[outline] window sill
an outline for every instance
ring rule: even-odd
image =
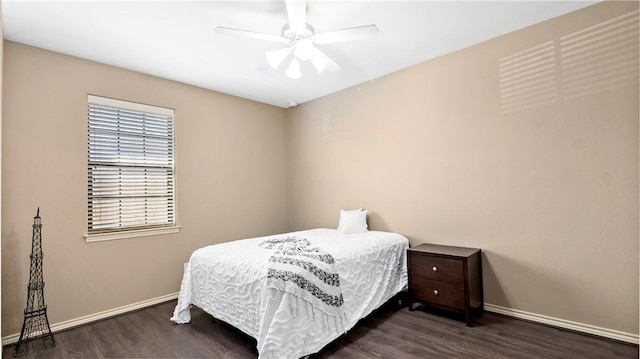
[[[84,235],[85,240],[87,243],[94,242],[123,239],[156,235],[170,234],[174,233],[178,233],[181,227],[179,226],[174,226],[172,227],[166,227],[149,229],[133,230],[127,231],[106,233],[94,234],[88,234]]]

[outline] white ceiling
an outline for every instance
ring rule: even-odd
[[[442,55],[543,21],[593,4],[598,1],[307,1],[307,22],[315,28],[316,33],[375,23],[379,29],[378,35],[370,39],[316,46],[342,67],[341,71],[318,74],[309,64],[302,66],[302,79],[293,80],[284,75],[284,65],[278,71],[269,68],[264,55],[265,51],[281,48],[282,44],[247,38],[239,38],[217,34],[214,29],[217,25],[278,35],[287,20],[285,1],[30,1],[2,0],[5,39],[140,72],[282,107],[289,107],[291,103],[303,103]]]

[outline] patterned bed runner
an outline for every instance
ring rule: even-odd
[[[267,276],[268,286],[278,290],[288,292],[309,302],[314,307],[331,316],[345,317],[344,304],[339,275],[335,269],[335,262],[333,256],[316,247],[312,247],[308,239],[292,237],[269,239],[261,242],[259,246],[274,251],[270,257]]]

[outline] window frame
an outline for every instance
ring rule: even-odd
[[[175,110],[171,109],[92,95],[87,95],[87,120],[86,124],[87,128],[87,148],[86,167],[87,179],[86,186],[87,190],[86,201],[86,210],[87,218],[84,237],[87,242],[92,242],[157,235],[175,233],[179,232],[177,204],[176,137],[176,131]],[[89,226],[91,218],[90,209],[92,198],[89,190],[91,170],[91,151],[90,144],[92,131],[89,128],[90,122],[89,118],[91,105],[103,106],[125,110],[171,117],[172,125],[172,134],[171,138],[172,154],[172,166],[171,171],[173,184],[171,190],[173,217],[172,223],[165,225],[155,225],[135,226],[124,228],[114,228],[91,231]],[[151,167],[149,165],[140,167]]]

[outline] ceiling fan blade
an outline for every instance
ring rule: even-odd
[[[324,44],[348,41],[363,39],[372,37],[376,35],[379,31],[376,25],[368,25],[344,29],[322,33],[314,35],[313,41],[318,44]]]
[[[289,27],[295,34],[302,34],[306,29],[306,0],[286,0],[286,5]]]
[[[320,50],[314,47],[314,53],[310,60],[313,65],[319,73],[321,73],[326,70],[332,72],[339,71],[341,67]]]
[[[275,42],[279,42],[288,43],[288,39],[280,35],[275,35],[255,32],[251,31],[222,27],[219,26],[214,29],[218,34],[235,36],[251,38]]]

